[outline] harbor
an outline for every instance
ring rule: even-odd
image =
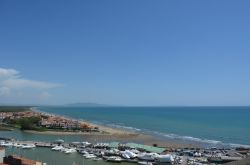
[[[134,143],[122,143],[116,142],[102,143],[91,143],[86,141],[78,142],[65,142],[61,139],[58,139],[52,142],[36,141],[27,141],[1,138],[0,142],[0,146],[5,148],[8,154],[12,154],[30,156],[35,152],[36,153],[34,158],[52,165],[60,164],[58,159],[61,158],[70,157],[70,162],[67,164],[71,164],[74,162],[79,165],[84,163],[87,164],[98,164],[97,162],[104,164],[116,163],[131,164],[159,165],[164,164],[198,165],[207,164],[221,164],[248,159],[250,156],[250,149],[248,148],[200,148],[164,148]],[[50,158],[50,162],[46,162],[37,152],[47,153],[43,155],[57,155],[57,159]]]

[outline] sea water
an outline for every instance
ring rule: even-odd
[[[250,145],[250,107],[38,107],[39,110],[46,112],[88,121],[99,124],[103,124],[108,126],[131,130],[154,135],[162,138],[179,140],[185,142],[194,142],[208,144],[222,144],[234,146],[241,145]]]
[[[249,147],[250,143],[250,107],[37,107],[37,110],[83,120],[118,128],[130,130],[153,135],[168,140],[177,140],[181,142],[188,143],[192,142],[201,144],[214,146],[219,145],[240,146],[244,145]],[[21,149],[13,147],[6,148],[6,155],[10,154],[14,154],[36,160],[44,161],[49,165],[70,165],[74,162],[79,165],[91,165],[98,164],[111,165],[112,163],[101,161],[95,161],[84,159],[80,154],[76,153],[67,155],[60,152],[52,151],[48,148]],[[84,137],[76,135],[48,135],[27,133],[19,130],[12,131],[0,131],[0,137],[14,138],[22,140],[52,141],[61,138],[68,142],[73,141],[85,141]],[[130,163],[121,163],[124,165],[128,165]]]

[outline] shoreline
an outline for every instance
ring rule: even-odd
[[[152,135],[125,129],[109,127],[105,125],[96,124],[88,121],[76,119],[69,117],[56,114],[49,113],[42,111],[38,110],[37,107],[33,107],[29,110],[36,112],[42,113],[42,114],[55,116],[70,120],[75,120],[83,124],[87,124],[94,127],[98,127],[100,132],[84,132],[76,131],[78,132],[64,131],[56,131],[58,130],[52,131],[54,130],[45,131],[25,130],[24,132],[36,134],[47,135],[78,135],[83,137],[87,139],[86,140],[90,141],[94,139],[100,141],[110,141],[131,142],[137,142],[148,145],[152,146],[156,144],[156,145],[160,147],[173,148],[197,147],[201,147],[201,146],[189,143],[184,143],[176,142],[173,140],[162,139],[155,137]]]
[[[183,143],[179,143],[171,141],[159,139],[151,135],[143,134],[139,133],[135,134],[115,134],[95,133],[75,132],[64,132],[48,131],[42,132],[30,130],[26,130],[23,132],[27,133],[41,135],[52,135],[61,136],[59,135],[66,136],[81,136],[85,141],[92,142],[92,143],[97,141],[100,142],[115,142],[124,143],[133,142],[151,146],[157,145],[157,147],[168,148],[203,148],[193,144]]]
[[[165,138],[157,137],[157,135],[145,133],[143,132],[138,132],[135,130],[131,130],[120,128],[116,128],[109,126],[93,123],[92,122],[80,119],[75,119],[71,117],[45,112],[38,109],[40,107],[31,107],[30,110],[36,112],[43,113],[43,114],[55,116],[70,120],[75,120],[79,122],[84,124],[88,124],[94,127],[98,127],[101,132],[97,133],[93,132],[87,133],[89,132],[80,132],[48,131],[42,132],[36,131],[32,131],[32,133],[39,134],[60,135],[77,135],[92,136],[92,135],[96,136],[100,139],[103,139],[99,137],[105,136],[105,137],[109,136],[111,137],[107,139],[112,139],[115,141],[116,139],[120,140],[121,139],[127,139],[127,141],[134,140],[144,143],[145,141],[149,145],[157,144],[158,143],[165,146],[177,146],[180,148],[190,147],[205,148],[209,147],[230,148],[242,147],[245,148],[250,148],[250,145],[245,144],[225,143],[224,143],[220,141],[210,140],[205,139],[193,138],[196,140],[190,140],[190,137],[187,137],[187,139],[175,138],[171,139],[170,137],[169,139]],[[204,142],[207,141],[209,142]]]
[[[103,125],[93,123],[89,121],[82,120],[76,119],[69,117],[56,114],[49,113],[42,111],[38,110],[36,107],[32,107],[31,109],[30,107],[30,111],[41,113],[44,115],[60,117],[61,118],[69,120],[73,120],[77,121],[82,124],[87,124],[93,127],[98,127],[100,131],[99,133],[103,134],[120,135],[124,135],[139,134],[134,131],[122,129],[110,127]],[[91,134],[96,132],[79,132],[63,131],[59,131],[55,130],[55,131],[50,130],[48,131],[43,131],[45,132],[49,132],[49,134],[53,134],[54,131],[55,135],[56,135],[61,132],[61,133],[70,134],[82,134],[80,133],[86,134],[90,133]],[[40,132],[38,131],[33,131],[36,132]]]

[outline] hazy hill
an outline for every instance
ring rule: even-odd
[[[72,103],[70,104],[66,104],[63,106],[76,107],[103,107],[110,106],[105,104],[91,103]]]

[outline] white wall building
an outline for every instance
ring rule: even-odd
[[[5,148],[1,148],[0,146],[0,163],[3,163],[3,159],[5,156]]]

